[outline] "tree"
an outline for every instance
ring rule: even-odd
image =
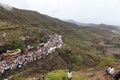
[[[23,51],[25,47],[24,41],[20,39],[16,39],[13,43],[15,49],[21,49]]]

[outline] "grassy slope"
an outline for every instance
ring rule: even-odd
[[[0,27],[1,31],[0,32],[1,33],[0,35],[2,38],[2,33],[5,32],[9,33],[11,35],[8,37],[8,41],[6,42],[1,38],[1,40],[0,41],[5,43],[11,43],[14,39],[15,38],[21,36],[26,36],[30,34],[31,32],[35,32],[37,40],[38,39],[43,39],[45,35],[50,34],[57,33],[63,36],[66,46],[62,50],[58,50],[58,52],[56,52],[48,57],[48,59],[45,63],[44,60],[42,63],[38,61],[39,62],[35,63],[35,66],[29,65],[24,67],[26,68],[22,69],[25,70],[31,68],[39,68],[39,66],[45,64],[46,62],[46,66],[50,66],[47,68],[49,72],[49,70],[53,70],[67,67],[77,70],[89,67],[94,67],[98,65],[106,65],[106,63],[110,64],[110,61],[105,59],[106,58],[102,58],[102,56],[99,56],[95,53],[99,52],[102,53],[101,49],[105,48],[98,42],[102,42],[100,36],[107,38],[106,39],[110,38],[110,36],[111,32],[102,29],[89,27],[78,27],[77,25],[65,22],[62,21],[45,15],[39,14],[39,13],[35,11],[23,10],[15,9],[15,8],[11,11],[7,11],[1,7],[0,8],[0,23],[1,21]],[[98,47],[102,48],[100,49],[96,49],[96,47],[92,46],[92,44],[96,44],[97,42]],[[112,39],[108,39],[111,41],[112,41]],[[105,60],[107,62],[102,62]],[[53,62],[53,64],[49,64],[52,62]],[[117,38],[116,42],[118,40]],[[54,62],[53,60],[54,58]],[[34,64],[33,62],[32,64]],[[43,69],[42,67],[41,69]],[[55,65],[57,66],[54,66]]]

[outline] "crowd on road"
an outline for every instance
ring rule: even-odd
[[[53,34],[55,35],[51,35],[47,36],[47,42],[45,43],[38,44],[37,46],[33,47],[28,46],[28,47],[25,51],[24,53],[17,54],[13,56],[8,56],[6,57],[2,60],[0,60],[0,74],[2,74],[7,70],[13,70],[19,67],[22,67],[30,63],[31,62],[38,60],[41,60],[39,59],[44,58],[48,55],[54,51],[59,48],[62,48],[64,43],[63,44],[62,37],[61,35]],[[4,53],[2,54],[6,54],[8,53]]]

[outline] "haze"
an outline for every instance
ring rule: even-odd
[[[17,8],[24,9],[34,10],[39,12],[43,14],[49,15],[50,16],[59,18],[63,20],[67,20],[72,19],[82,23],[96,23],[98,24],[103,23],[113,25],[119,25],[120,27],[120,0],[0,0],[0,3],[8,4],[9,5]]]

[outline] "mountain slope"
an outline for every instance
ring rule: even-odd
[[[105,58],[103,57],[107,57],[106,47],[103,45],[110,45],[117,46],[115,45],[119,43],[119,35],[113,33],[109,30],[103,28],[87,27],[79,27],[78,25],[67,22],[62,21],[58,19],[50,17],[46,15],[41,14],[35,11],[26,10],[22,10],[14,8],[13,9],[9,11],[5,9],[2,7],[0,7],[0,44],[2,44],[2,49],[0,49],[1,51],[7,49],[15,49],[15,46],[12,44],[15,44],[16,39],[22,40],[21,36],[22,37],[29,37],[31,38],[26,41],[24,41],[25,46],[27,46],[29,44],[34,46],[35,45],[38,43],[46,42],[45,37],[46,35],[55,34],[55,33],[59,34],[63,36],[64,42],[66,45],[64,48],[55,52],[46,58],[45,60],[43,59],[40,61],[34,62],[26,66],[19,70],[15,70],[15,72],[9,72],[9,74],[7,74],[7,76],[12,74],[21,72],[22,71],[31,69],[33,73],[34,72],[48,72],[52,70],[59,69],[71,68],[71,69],[75,70],[84,69],[89,67],[104,66],[104,65],[113,63],[115,61],[112,59]],[[7,34],[4,38],[3,34],[5,33]]]
[[[75,21],[71,19],[70,20],[66,20],[66,22],[72,23],[78,25],[78,26],[89,27],[93,27],[102,28],[106,29],[115,30],[119,29],[120,26],[111,25],[103,24],[104,23],[99,24],[87,23],[82,23]]]

